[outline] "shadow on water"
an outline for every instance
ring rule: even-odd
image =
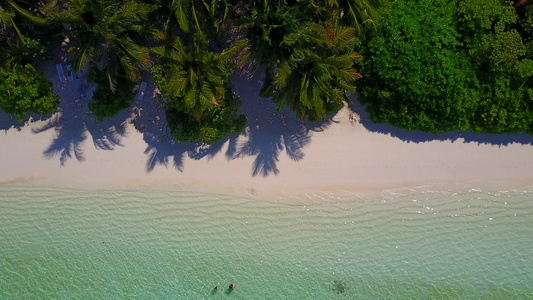
[[[353,111],[360,115],[360,123],[368,130],[372,132],[376,132],[394,137],[406,142],[420,143],[432,141],[449,141],[454,142],[461,138],[464,143],[472,143],[493,145],[500,146],[507,146],[514,143],[525,145],[533,145],[533,136],[524,133],[506,134],[475,133],[470,131],[455,131],[436,135],[419,131],[412,131],[398,128],[386,123],[375,123],[371,121],[364,105],[359,102],[356,95],[352,95],[350,107]]]
[[[224,147],[227,145],[224,155],[229,160],[251,156],[255,157],[252,168],[252,176],[264,176],[275,175],[280,172],[277,166],[280,154],[284,151],[292,160],[297,161],[303,159],[304,155],[303,148],[309,144],[311,140],[312,132],[322,131],[333,122],[331,118],[321,122],[301,122],[296,120],[294,114],[286,110],[278,112],[270,99],[262,99],[258,96],[259,88],[245,80],[234,80],[234,90],[241,97],[242,103],[241,112],[247,116],[248,122],[245,131],[240,134],[234,133],[214,143],[186,143],[176,142],[169,134],[165,118],[164,111],[157,102],[157,92],[152,84],[148,85],[147,94],[151,96],[137,102],[132,111],[133,118],[132,122],[137,130],[142,133],[147,146],[145,152],[147,156],[146,171],[151,172],[157,165],[172,166],[182,172],[184,168],[183,162],[187,157],[194,160],[209,159],[224,151]]]

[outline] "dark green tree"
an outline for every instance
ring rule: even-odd
[[[95,83],[97,87],[93,93],[92,98],[88,105],[89,111],[93,113],[96,121],[100,122],[104,120],[102,119],[115,117],[121,110],[128,108],[135,95],[134,90],[136,84],[130,80],[122,69],[118,68],[107,68],[102,71],[98,69],[95,65],[91,65],[87,77],[88,81]],[[109,71],[116,72],[112,74],[108,74]]]
[[[229,14],[230,6],[227,0],[163,0],[163,7],[167,8],[169,13],[165,27],[165,31],[169,37],[170,29],[176,23],[179,25],[180,29],[187,33],[192,32],[201,32],[208,35],[213,38],[216,33],[219,32]]]
[[[353,27],[357,35],[361,34],[366,28],[377,26],[381,17],[377,9],[384,4],[385,0],[304,0],[303,3],[310,3],[316,10],[321,11],[319,14],[329,16],[330,13],[334,12],[336,18],[341,25]]]
[[[365,58],[360,69],[364,77],[360,83],[361,101],[365,103],[372,119],[377,122],[388,122],[403,128],[437,133],[459,129],[494,133],[532,131],[533,118],[532,107],[532,86],[533,62],[518,28],[516,8],[510,3],[497,0],[465,0],[451,1],[435,0],[429,2],[399,0],[388,4],[385,11],[386,17],[381,28],[367,33],[360,47]]]
[[[29,11],[28,8],[38,12],[37,6],[30,3],[20,1],[10,0],[0,4],[0,75],[7,75],[13,65],[26,62],[24,59],[33,57],[38,58],[50,58],[46,55],[43,55],[46,51],[38,41],[27,36],[27,32],[35,25],[44,25],[47,21],[42,14],[37,15]]]
[[[363,76],[359,83],[360,101],[365,104],[372,120],[379,123],[386,122],[402,128],[436,133],[458,129],[467,130],[472,128],[472,119],[480,98],[480,88],[475,69],[467,52],[462,49],[462,41],[457,29],[457,4],[446,0],[433,0],[429,2],[399,0],[388,3],[384,11],[383,25],[376,30],[369,30],[359,46],[360,52],[364,57],[360,69]]]
[[[32,13],[27,9],[22,7],[14,0],[8,0],[0,5],[0,37],[5,40],[14,36],[18,37],[20,43],[25,43],[24,35],[19,27],[20,27],[18,23],[22,20],[26,20],[36,24],[46,24],[46,19],[40,16],[38,16]],[[30,5],[30,7],[35,8],[35,6]]]
[[[68,2],[68,10],[56,14],[52,19],[57,22],[68,23],[71,27],[69,36],[76,36],[73,45],[68,51],[72,56],[72,65],[75,70],[79,71],[84,68],[86,64],[90,62],[96,65],[100,69],[118,67],[122,68],[126,75],[131,81],[139,78],[140,70],[145,68],[150,64],[149,49],[139,44],[139,39],[150,39],[154,37],[155,31],[152,30],[147,18],[149,13],[154,7],[134,0],[121,1],[117,0],[73,0]]]
[[[533,86],[532,82],[533,66],[532,56],[526,57],[527,52],[521,35],[516,29],[518,18],[516,8],[509,2],[503,2],[499,0],[460,0],[458,11],[460,32],[464,38],[466,48],[477,69],[477,77],[481,85],[480,93],[481,97],[472,126],[474,131],[497,132],[513,132],[526,130],[531,127],[533,121],[531,96]]]

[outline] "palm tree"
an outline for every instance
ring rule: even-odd
[[[20,27],[21,21],[26,20],[34,24],[42,24],[46,23],[46,19],[42,17],[37,16],[19,5],[14,0],[10,0],[5,2],[4,6],[0,6],[0,74],[5,75],[9,72],[9,68],[18,63],[28,54],[28,50],[26,46],[26,38]],[[33,7],[26,4],[24,5],[28,7]]]
[[[186,45],[177,37],[170,46],[162,46],[154,49],[155,54],[160,55],[159,64],[152,67],[152,75],[156,84],[165,98],[164,103],[170,134],[179,141],[197,141],[211,143],[234,131],[242,131],[246,122],[244,115],[237,115],[241,103],[239,97],[231,91],[229,80],[233,72],[237,52],[246,45],[246,40],[242,40],[218,53],[211,52],[205,34],[196,34],[191,42]]]
[[[204,34],[197,34],[194,39],[193,43],[186,45],[177,37],[171,47],[158,47],[153,51],[169,62],[162,70],[164,81],[160,86],[163,92],[178,100],[172,101],[167,104],[182,111],[187,111],[191,113],[197,121],[200,121],[203,111],[218,106],[225,97],[228,81],[233,72],[232,66],[232,60],[239,50],[245,46],[246,40],[241,40],[231,47],[225,49],[220,53],[216,53],[209,51],[209,46]]]
[[[206,34],[212,39],[216,39],[221,28],[229,14],[230,8],[227,0],[163,0],[163,6],[169,13],[165,26],[165,34],[167,38],[172,36],[171,32],[174,25],[177,24],[181,30],[187,33],[194,32],[200,32]]]
[[[353,49],[356,41],[354,28],[334,27],[329,23],[325,25],[309,24],[297,32],[285,37],[284,44],[293,47],[294,51],[288,60],[281,62],[278,72],[273,81],[273,101],[278,104],[278,109],[288,106],[296,112],[298,119],[322,120],[330,113],[342,107],[343,102],[348,100],[345,95],[345,91],[355,92],[355,80],[361,76],[354,68],[355,64],[362,59]]]
[[[148,48],[140,45],[137,41],[154,37],[155,33],[148,22],[148,15],[154,6],[131,0],[72,0],[65,3],[67,9],[53,15],[52,20],[59,23],[70,25],[71,29],[68,34],[73,40],[73,46],[69,50],[71,57],[73,70],[80,72],[87,64],[89,70],[87,81],[97,84],[97,88],[89,105],[89,109],[95,114],[96,119],[100,121],[104,118],[115,116],[120,110],[129,106],[129,102],[133,99],[133,93],[134,81],[139,80],[141,70],[147,68],[150,63],[149,52]]]
[[[68,2],[69,9],[54,16],[55,21],[69,24],[72,28],[70,35],[75,37],[75,46],[68,51],[72,54],[72,65],[75,71],[80,71],[89,62],[97,65],[100,70],[117,67],[123,70],[127,78],[133,81],[138,79],[140,75],[140,69],[146,68],[150,62],[148,48],[138,44],[135,40],[142,38],[153,38],[154,32],[146,21],[152,6],[132,0],[72,0]],[[112,79],[109,86],[113,86]]]
[[[275,4],[270,4],[266,3],[265,6],[257,6],[253,8],[249,17],[243,17],[236,21],[236,25],[247,30],[247,35],[251,49],[251,57],[258,63],[266,65],[265,80],[261,92],[261,96],[266,97],[272,96],[272,91],[268,88],[272,86],[272,79],[277,72],[278,67],[281,62],[289,58],[293,51],[288,44],[283,43],[284,39],[289,35],[297,31],[307,18],[300,14],[299,6],[290,7],[281,3]]]
[[[26,9],[20,6],[13,0],[9,0],[5,2],[5,7],[0,6],[0,37],[6,38],[8,34],[7,32],[9,29],[13,29],[18,37],[20,42],[23,44],[25,43],[24,36],[18,26],[16,20],[16,15],[21,16],[27,20],[37,24],[42,24],[46,23],[46,19],[35,15]]]
[[[379,20],[380,16],[377,10],[386,0],[310,0],[312,6],[319,10],[325,10],[325,15],[334,10],[336,14],[335,18],[337,18],[341,25],[354,27],[356,34],[361,34],[366,27],[371,26],[375,26]]]

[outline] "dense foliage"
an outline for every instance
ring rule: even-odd
[[[237,115],[240,105],[239,97],[231,90],[229,81],[237,62],[251,61],[253,65],[266,65],[266,81],[260,95],[272,98],[280,108],[290,107],[300,119],[321,120],[340,108],[346,99],[345,91],[355,91],[355,83],[360,75],[355,69],[361,57],[353,50],[357,37],[365,28],[377,26],[379,17],[377,9],[382,0],[254,0],[250,1],[190,0],[54,0],[34,1],[8,0],[0,4],[0,72],[4,76],[17,64],[26,64],[36,58],[49,58],[47,48],[39,40],[53,41],[54,45],[68,36],[68,59],[75,72],[89,69],[87,80],[96,86],[89,108],[98,121],[113,116],[129,106],[140,79],[151,71],[158,90],[162,93],[170,131],[178,140],[212,142],[233,131],[242,131],[246,118]]]
[[[87,78],[89,82],[97,84],[97,88],[89,105],[89,109],[93,112],[97,120],[116,116],[119,111],[129,106],[129,101],[133,100],[133,88],[140,77],[141,71],[147,68],[150,64],[149,49],[139,44],[140,40],[153,38],[154,34],[152,27],[148,20],[148,16],[153,6],[133,0],[71,0],[66,3],[66,9],[53,14],[51,18],[52,22],[70,25],[64,35],[76,37],[73,46],[69,50],[72,60],[72,66],[75,71],[79,71],[88,66],[91,72]]]
[[[287,107],[294,111],[299,119],[322,120],[328,115],[338,110],[346,100],[345,91],[355,91],[355,82],[359,75],[354,68],[361,56],[354,51],[356,39],[356,30],[352,27],[343,27],[340,16],[327,14],[323,7],[335,8],[336,3],[332,6],[318,6],[314,1],[302,2],[291,6],[280,4],[254,8],[250,17],[241,19],[238,24],[246,29],[251,46],[251,56],[258,62],[266,65],[265,79],[260,95],[264,97],[272,97],[280,109]]]
[[[86,78],[91,82],[95,83],[97,86],[88,105],[89,111],[93,113],[96,121],[103,121],[104,118],[111,118],[116,116],[118,112],[129,107],[131,102],[134,98],[134,89],[136,84],[130,80],[128,78],[124,72],[120,73],[121,69],[111,68],[100,71],[97,67],[92,65]],[[109,78],[113,78],[113,83],[111,86],[110,83]],[[118,72],[114,74],[108,74],[108,71]]]
[[[188,142],[197,141],[208,143],[214,142],[226,136],[232,132],[240,132],[244,129],[246,122],[246,117],[243,115],[237,115],[241,102],[238,96],[229,90],[222,99],[220,105],[209,108],[202,113],[202,120],[198,121],[191,115],[182,110],[172,107],[166,109],[170,134],[179,141],[184,141]]]
[[[510,3],[497,0],[467,0],[449,1],[445,0],[419,1],[400,0],[388,3],[384,8],[384,20],[381,27],[367,32],[359,47],[365,59],[361,65],[363,78],[360,82],[361,101],[366,104],[371,117],[375,122],[388,122],[400,127],[436,133],[458,129],[488,132],[504,132],[533,131],[533,68],[531,47],[523,43],[531,37],[519,34],[531,31],[531,23],[519,21],[516,8]]]
[[[0,74],[5,76],[14,65],[27,63],[26,58],[50,59],[50,51],[41,45],[39,36],[33,39],[25,35],[29,28],[31,23],[35,29],[42,29],[46,19],[42,17],[31,13],[28,9],[36,10],[36,6],[20,1],[10,0],[0,4]]]
[[[36,59],[49,59],[50,51],[42,40],[70,36],[69,52],[74,70],[89,68],[88,81],[97,86],[88,108],[98,120],[114,116],[130,105],[140,78],[151,71],[167,113],[170,131],[178,140],[211,142],[244,127],[245,117],[236,114],[241,104],[228,82],[238,61],[265,66],[265,81],[259,95],[272,98],[280,110],[287,106],[301,119],[320,120],[339,109],[347,99],[344,93],[358,91],[374,122],[388,122],[399,127],[436,133],[458,129],[480,132],[533,132],[533,1],[471,0],[395,0],[253,0],[249,1],[191,0],[70,0],[36,1],[7,0],[0,4],[0,72],[7,96],[1,100],[4,110],[23,118],[27,112],[50,113],[58,103],[51,97],[42,76],[29,64]],[[33,95],[23,101],[10,94],[16,88],[17,92]],[[28,78],[36,78],[36,84],[18,88]]]
[[[25,117],[29,112],[32,112],[43,115],[54,113],[59,103],[59,98],[52,90],[52,84],[46,80],[45,76],[29,64],[25,65],[16,65],[9,71],[6,77],[0,77],[0,108],[6,112],[12,114],[17,117],[18,121],[22,122]]]
[[[340,109],[345,101],[349,101],[345,95],[345,91],[355,92],[355,80],[361,76],[355,71],[354,66],[360,59],[360,55],[353,51],[355,44],[354,30],[350,28],[339,27],[335,28],[327,25],[310,24],[285,37],[284,43],[288,46],[293,48],[293,52],[288,59],[281,61],[271,87],[273,95],[273,101],[277,103],[279,108],[287,106],[294,110],[300,119],[308,118],[312,121],[322,120],[331,113]]]
[[[159,47],[153,50],[161,56],[161,65],[157,65],[152,68],[155,83],[160,87],[163,98],[171,133],[178,141],[190,141],[213,142],[233,131],[241,131],[244,127],[246,119],[243,115],[236,117],[237,111],[240,106],[240,99],[229,89],[229,82],[233,69],[232,59],[241,48],[245,46],[246,41],[242,41],[218,53],[212,52],[206,39],[203,34],[197,34],[192,43],[185,45],[179,38],[175,39],[171,46]]]

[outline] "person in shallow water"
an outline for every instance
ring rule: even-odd
[[[214,290],[218,290],[218,286],[216,286],[215,285]]]
[[[235,289],[235,283],[231,283],[233,284],[230,284],[229,288],[232,290]]]

